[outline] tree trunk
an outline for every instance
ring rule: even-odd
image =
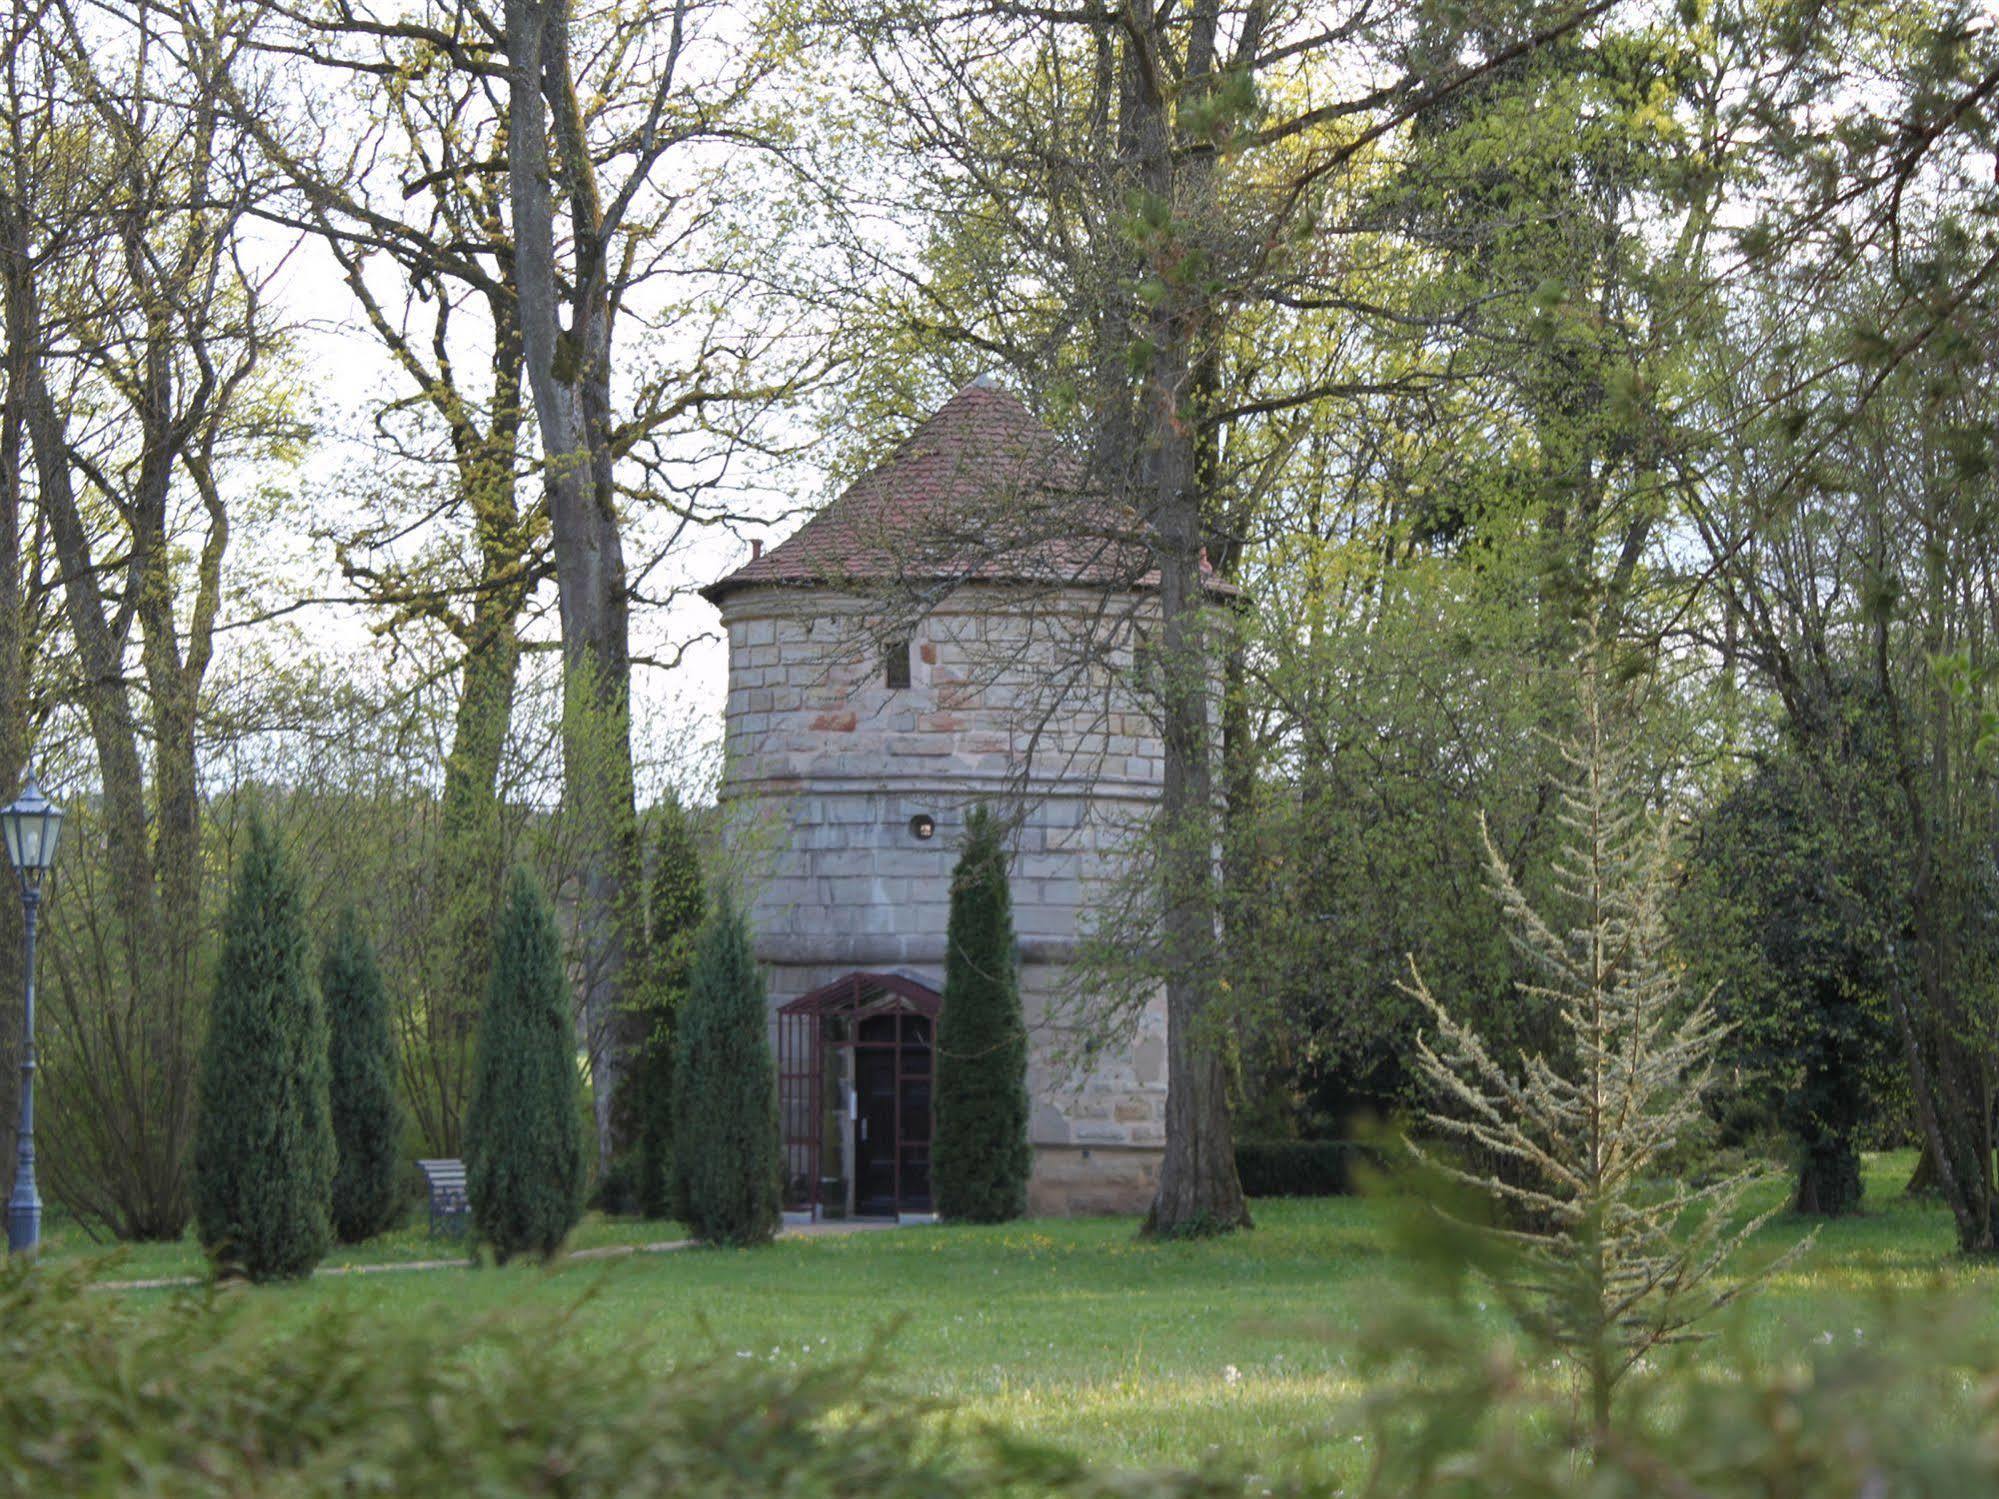
[[[451,745],[446,757],[435,891],[443,906],[438,915],[440,951],[434,982],[434,1001],[425,1011],[426,1043],[421,1061],[432,1073],[414,1093],[430,1102],[419,1124],[430,1147],[452,1157],[461,1152],[464,1111],[471,1084],[471,1040],[484,994],[491,955],[492,924],[502,875],[502,841],[496,785],[511,719],[520,653],[515,602],[487,592],[477,601],[464,661]]]
[[[450,749],[446,756],[435,888],[443,905],[436,928],[440,949],[433,968],[433,1001],[424,1008],[425,1045],[411,1062],[429,1071],[409,1091],[425,1103],[418,1120],[431,1149],[449,1157],[461,1154],[464,1113],[472,1081],[470,1043],[486,989],[493,925],[505,873],[497,787],[515,700],[521,649],[517,623],[530,586],[516,490],[519,455],[521,349],[514,298],[500,291],[487,297],[495,335],[491,413],[483,433],[455,394],[443,403],[456,445],[457,483],[473,524],[481,564],[469,620],[457,627],[464,654]]]
[[[1161,928],[1165,951],[1169,1071],[1165,1155],[1145,1232],[1160,1236],[1228,1232],[1251,1223],[1234,1161],[1222,1027],[1212,1012],[1220,969],[1214,764],[1214,666],[1202,561],[1203,514],[1193,435],[1203,415],[1193,410],[1197,292],[1179,282],[1171,264],[1154,267],[1166,289],[1144,322],[1150,360],[1139,410],[1139,485],[1151,523],[1159,577],[1161,712],[1164,761],[1160,808]],[[1152,200],[1199,220],[1213,190],[1206,160],[1174,151],[1172,113],[1179,103],[1162,92],[1156,75],[1132,90],[1142,189]],[[1213,17],[1207,14],[1188,43],[1187,73],[1191,87],[1203,87],[1212,70]],[[1159,23],[1148,0],[1133,9],[1132,28],[1149,40]],[[1127,67],[1139,67],[1139,45],[1127,46]],[[1180,247],[1168,245],[1153,256],[1170,260]]]
[[[600,1163],[609,1161],[612,1111],[621,1060],[615,1045],[627,966],[629,894],[636,890],[637,835],[629,723],[628,589],[612,481],[609,429],[610,321],[594,170],[581,133],[570,74],[568,16],[564,0],[507,0],[510,119],[507,141],[514,220],[516,282],[525,360],[542,438],[563,647],[565,805],[578,830],[577,951],[594,1088]],[[556,268],[554,188],[566,197],[575,264],[567,277],[569,320],[562,325],[562,279]],[[553,161],[549,152],[551,126],[558,146]]]
[[[1935,1155],[1926,1138],[1921,1143],[1917,1162],[1903,1190],[1905,1196],[1915,1198],[1934,1197],[1940,1194],[1940,1174]]]

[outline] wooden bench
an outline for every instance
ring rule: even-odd
[[[417,1163],[425,1178],[428,1190],[429,1225],[432,1237],[464,1235],[469,1226],[469,1199],[467,1194],[465,1165],[459,1159],[429,1159]]]

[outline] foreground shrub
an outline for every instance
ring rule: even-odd
[[[268,827],[256,817],[232,887],[224,923],[223,946],[202,1058],[195,1150],[194,1206],[201,1244],[219,1271],[262,1280],[308,1275],[330,1245],[329,1199],[336,1162],[329,1103],[328,1038],[318,990],[311,973],[300,889]]]
[[[588,1171],[577,1075],[575,1024],[563,971],[560,938],[546,898],[530,872],[515,870],[496,929],[492,967],[475,1056],[475,1077],[465,1130],[467,1186],[475,1231],[503,1263],[516,1254],[554,1255],[580,1217]]]
[[[1109,1473],[1031,1442],[992,1437],[936,1408],[895,1396],[863,1359],[796,1373],[732,1355],[662,1371],[642,1338],[579,1337],[561,1312],[457,1322],[369,1320],[363,1298],[337,1298],[296,1322],[297,1307],[224,1291],[128,1299],[85,1288],[89,1267],[0,1265],[0,1357],[16,1375],[0,1384],[0,1499],[104,1499],[141,1493],[156,1499],[355,1499],[359,1496],[476,1494],[494,1499],[731,1499],[758,1494],[803,1499],[1028,1499],[1332,1499],[1773,1499],[1954,1499],[1999,1491],[1999,1348],[1979,1307],[1942,1307],[1929,1295],[1858,1330],[1800,1328],[1775,1338],[1776,1362],[1726,1340],[1693,1364],[1642,1372],[1633,1418],[1586,1460],[1573,1443],[1570,1390],[1539,1360],[1483,1344],[1468,1299],[1375,1328],[1364,1447],[1344,1431],[1314,1448],[1264,1444],[1257,1474]],[[1291,1455],[1346,1468],[1345,1479],[1281,1477]]]
[[[400,1150],[403,1123],[396,1089],[394,1045],[385,991],[374,951],[352,906],[343,909],[321,964],[320,986],[328,1024],[331,1117],[338,1161],[330,1198],[333,1232],[342,1243],[359,1243],[389,1229],[400,1219],[405,1199]]]
[[[747,922],[725,893],[698,940],[689,991],[678,1026],[674,1074],[674,1134],[679,1215],[695,1236],[716,1244],[745,1245],[768,1242],[781,1222],[781,1162],[775,1065],[771,1054],[764,988],[753,955]]]
[[[77,1271],[58,1277],[15,1264],[0,1269],[0,1357],[23,1376],[0,1383],[0,1498],[58,1495],[79,1499],[145,1494],[156,1499],[352,1499],[361,1495],[561,1496],[565,1499],[730,1499],[781,1494],[794,1499],[950,1499],[1033,1494],[1165,1499],[1240,1493],[1240,1487],[1175,1476],[1110,1484],[1073,1459],[1025,1444],[985,1442],[920,1404],[875,1393],[864,1362],[796,1373],[729,1356],[662,1372],[641,1337],[621,1344],[566,1335],[560,1314],[451,1324],[373,1322],[343,1299],[278,1332],[261,1314],[269,1303],[215,1293],[130,1301],[85,1289]]]
[[[1032,1153],[1028,1137],[1027,1036],[1021,1005],[1006,853],[999,824],[985,807],[977,807],[968,817],[964,845],[952,879],[943,1000],[937,1027],[933,1182],[937,1210],[946,1219],[975,1222],[1003,1222],[1025,1214]]]
[[[1343,1491],[1359,1499],[1672,1499],[1949,1499],[1999,1492],[1999,1341],[1983,1308],[1930,1292],[1899,1302],[1856,1304],[1836,1327],[1793,1323],[1753,1328],[1740,1319],[1697,1348],[1682,1347],[1633,1373],[1618,1423],[1586,1450],[1571,1381],[1555,1379],[1535,1346],[1488,1342],[1479,1334],[1474,1281],[1466,1276],[1458,1295],[1417,1317],[1395,1310],[1362,1333],[1362,1372],[1369,1380],[1367,1445],[1373,1455],[1369,1480]]]

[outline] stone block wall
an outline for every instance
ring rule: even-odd
[[[941,988],[950,881],[966,810],[986,800],[1016,815],[1011,884],[1031,1045],[1032,1136],[1038,1158],[1030,1195],[1036,1212],[1139,1211],[1149,1202],[1163,1144],[1166,1056],[1163,1000],[1154,998],[1084,1075],[1073,1066],[1076,940],[1122,870],[1121,848],[1156,800],[1164,755],[1151,720],[1125,693],[1117,652],[1129,667],[1129,626],[1107,620],[1103,596],[1083,591],[1025,599],[973,585],[946,599],[910,630],[911,686],[888,688],[882,664],[883,633],[864,601],[825,590],[762,588],[730,594],[723,609],[731,649],[723,798],[746,858],[758,952],[776,1006],[857,969],[896,969]],[[930,818],[934,836],[917,838],[911,819]],[[1130,613],[1139,620],[1151,601],[1135,599]]]

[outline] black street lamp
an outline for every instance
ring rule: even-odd
[[[0,813],[0,830],[4,835],[7,853],[19,877],[23,903],[25,990],[17,1174],[7,1211],[9,1252],[33,1252],[39,1245],[41,1206],[35,1178],[35,1156],[33,1140],[33,1089],[36,1067],[34,1041],[35,1001],[35,950],[38,910],[44,877],[53,863],[63,812],[43,795],[31,769],[19,797]]]

